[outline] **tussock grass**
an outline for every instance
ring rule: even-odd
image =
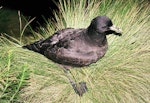
[[[88,92],[80,98],[74,91],[68,81],[62,69],[56,64],[52,62],[43,56],[39,54],[35,53],[31,51],[25,50],[19,47],[21,43],[15,43],[1,36],[0,43],[0,63],[1,67],[0,71],[0,87],[2,92],[0,92],[0,101],[8,102],[11,101],[21,101],[27,103],[52,103],[50,102],[59,103],[125,103],[148,103],[150,100],[150,63],[149,65],[150,57],[150,21],[149,23],[150,6],[148,1],[130,0],[122,0],[118,1],[108,0],[98,1],[94,0],[89,0],[89,5],[87,6],[84,0],[77,1],[79,0],[66,1],[60,0],[60,9],[62,12],[61,16],[57,14],[56,15],[57,24],[49,23],[47,30],[44,29],[40,34],[36,33],[38,39],[42,37],[47,37],[55,32],[53,26],[57,27],[57,30],[69,27],[79,28],[86,27],[90,24],[91,19],[92,19],[98,15],[106,15],[112,19],[113,23],[122,29],[123,33],[122,37],[113,36],[113,35],[108,36],[109,49],[105,56],[100,60],[96,63],[89,66],[81,69],[77,68],[72,69],[71,71],[75,78],[77,82],[84,81],[87,83],[88,88]],[[16,83],[15,85],[12,83]]]

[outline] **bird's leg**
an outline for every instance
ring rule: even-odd
[[[74,90],[79,96],[82,96],[84,93],[87,92],[88,89],[87,89],[86,82],[80,82],[77,84],[75,80],[75,78],[71,72],[68,68],[66,68],[66,66],[64,66],[64,72],[65,72],[66,76],[69,79],[69,81],[71,84]],[[69,72],[73,78],[73,79],[70,77]],[[73,80],[74,79],[74,80]]]

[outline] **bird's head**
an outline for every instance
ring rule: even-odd
[[[108,17],[104,16],[98,16],[92,20],[90,25],[89,28],[90,29],[96,31],[97,34],[103,34],[108,35],[109,34],[113,34],[121,36],[122,30],[114,25],[113,24],[112,22]]]

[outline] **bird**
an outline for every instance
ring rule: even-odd
[[[90,25],[85,28],[67,28],[59,30],[52,35],[45,39],[41,39],[30,44],[23,46],[23,48],[26,48],[35,52],[37,52],[43,55],[54,62],[62,66],[64,69],[66,73],[72,68],[75,67],[81,67],[88,66],[93,63],[95,63],[100,59],[106,54],[108,48],[107,35],[112,35],[112,34],[120,36],[122,35],[122,30],[114,25],[109,17],[105,16],[98,16],[94,18],[91,21]],[[87,91],[86,83],[85,82],[81,82],[78,84],[76,84],[73,80],[68,77],[73,88],[78,95],[81,96]]]

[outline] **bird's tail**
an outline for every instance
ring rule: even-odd
[[[43,45],[44,39],[40,39],[39,41],[34,42],[34,43],[23,46],[23,48],[26,48],[32,51],[37,52],[43,54],[44,49],[42,43]]]

